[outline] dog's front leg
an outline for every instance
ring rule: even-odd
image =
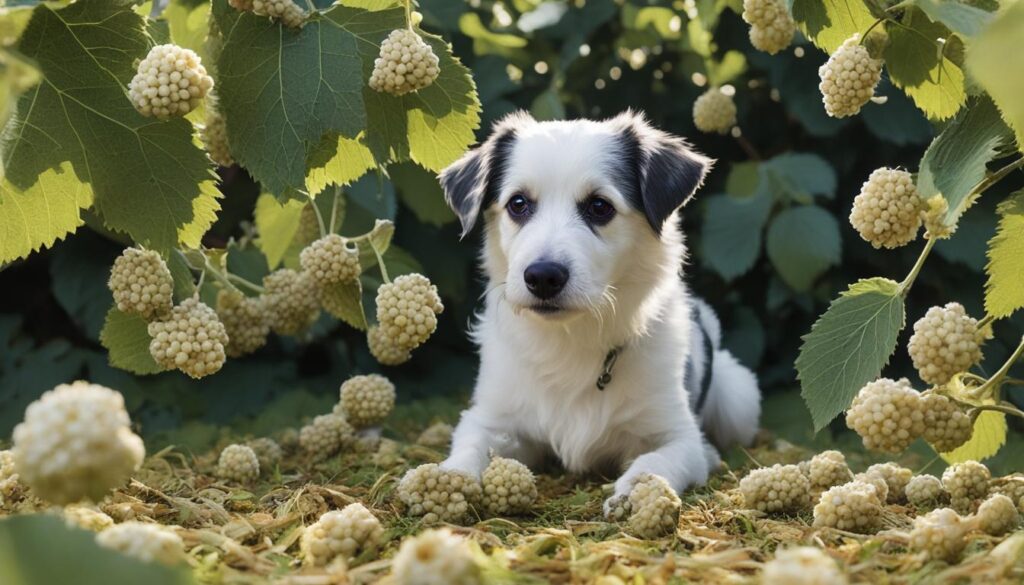
[[[442,469],[461,471],[479,479],[489,462],[491,450],[503,451],[513,439],[505,425],[474,407],[464,411],[453,433],[451,450],[449,456],[441,465]]]
[[[672,440],[656,450],[642,455],[635,459],[615,483],[614,494],[605,502],[604,507],[606,515],[621,504],[624,499],[628,497],[637,479],[646,474],[653,474],[665,478],[676,492],[681,494],[687,487],[704,484],[712,470],[720,464],[718,453],[698,435],[681,437]]]

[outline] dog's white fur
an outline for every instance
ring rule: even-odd
[[[627,495],[639,474],[652,473],[665,477],[677,491],[704,483],[720,458],[705,436],[718,446],[752,441],[760,412],[760,395],[754,375],[719,346],[721,335],[718,319],[706,304],[691,298],[680,274],[686,251],[675,211],[695,190],[711,162],[690,150],[685,142],[652,129],[640,116],[628,112],[608,121],[537,122],[519,113],[498,124],[492,138],[441,174],[449,200],[468,231],[481,213],[486,224],[482,263],[488,282],[485,306],[470,334],[480,347],[481,363],[472,403],[455,428],[451,453],[441,467],[480,476],[493,452],[534,466],[545,455],[553,452],[570,471],[625,470],[616,483],[613,498]],[[689,193],[677,193],[666,217],[653,219],[623,187],[624,163],[621,135],[626,130],[640,142],[638,178],[672,177],[673,169],[646,169],[658,153],[684,157],[678,162],[698,170]],[[537,260],[554,260],[570,267],[570,280],[556,301],[564,309],[553,315],[531,310],[537,302],[524,283],[524,268]],[[595,193],[612,203],[618,213],[606,226],[588,226],[578,210],[578,202]],[[508,199],[522,192],[535,202],[535,212],[526,223],[514,221],[504,209]],[[610,384],[602,391],[595,386],[608,351],[622,345]],[[710,389],[698,424],[693,408],[705,367],[712,367]],[[712,340],[713,355],[705,356],[703,334],[694,321],[695,317]],[[495,136],[506,135],[502,152]]]

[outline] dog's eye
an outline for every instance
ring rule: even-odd
[[[616,210],[614,206],[607,200],[599,196],[592,196],[583,202],[583,213],[585,217],[589,222],[600,225],[605,225],[614,217]]]
[[[510,198],[506,205],[506,208],[511,216],[518,218],[526,217],[531,211],[531,203],[526,197],[520,194],[517,194]]]

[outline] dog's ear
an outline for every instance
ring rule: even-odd
[[[518,112],[507,116],[496,124],[490,137],[483,144],[468,152],[440,173],[439,178],[448,204],[458,217],[462,227],[461,237],[465,237],[474,228],[482,209],[497,199],[503,179],[508,158],[515,141],[517,129],[523,124],[534,121],[527,113]]]

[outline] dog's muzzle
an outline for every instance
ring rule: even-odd
[[[524,272],[524,280],[528,289],[532,295],[541,300],[547,301],[558,295],[564,288],[569,279],[570,275],[568,268],[560,263],[548,261],[538,261],[529,265]]]

